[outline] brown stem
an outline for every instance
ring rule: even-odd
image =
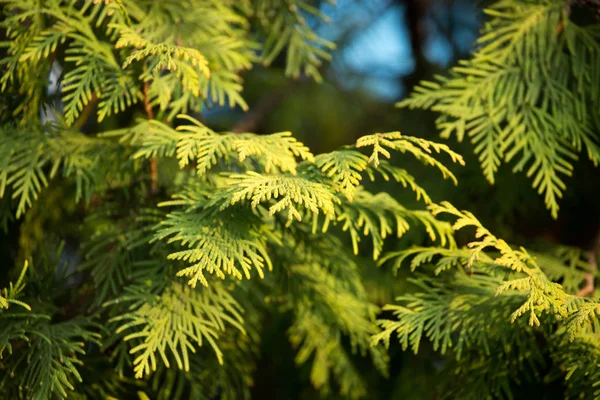
[[[83,128],[87,121],[93,110],[98,97],[96,93],[93,93],[91,98],[84,108],[80,114],[78,119],[74,122],[72,126],[75,130],[79,130]]]
[[[585,275],[585,283],[584,285],[576,295],[583,297],[589,295],[593,295],[595,290],[595,278],[596,272],[598,268],[597,260],[600,249],[600,233],[595,239],[592,247],[587,253],[588,264],[590,265],[590,269]]]
[[[150,169],[151,189],[151,193],[154,194],[158,193],[158,172],[157,167],[156,158],[152,158],[150,161]]]
[[[152,158],[150,161],[150,168],[151,190],[152,195],[158,193],[158,172],[157,167],[156,158]],[[144,96],[144,104],[145,110],[149,120],[154,120],[154,114],[150,102],[148,93],[149,91],[149,85],[148,81],[145,81],[143,90]]]
[[[149,120],[155,119],[154,118],[154,114],[152,108],[150,104],[149,95],[149,85],[148,81],[145,81],[143,90],[144,96],[144,104],[145,110]]]
[[[594,251],[588,251],[588,262],[591,266],[590,270],[585,275],[585,284],[576,295],[581,297],[593,294],[595,290],[595,274],[597,270],[597,253]]]

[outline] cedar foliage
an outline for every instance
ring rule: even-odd
[[[594,292],[581,292],[595,279],[594,259],[585,260],[581,250],[559,246],[542,253],[509,244],[484,227],[477,217],[444,201],[436,205],[410,172],[395,165],[393,159],[412,157],[457,184],[451,167],[465,163],[448,145],[394,132],[369,134],[336,151],[315,155],[288,131],[268,135],[214,131],[201,120],[203,108],[214,104],[247,109],[242,93],[242,73],[256,64],[268,65],[284,53],[287,76],[321,79],[319,68],[334,46],[310,29],[309,16],[326,19],[310,2],[262,0],[127,1],[2,0],[5,56],[1,60],[0,190],[2,221],[21,220],[21,232],[10,280],[0,294],[0,391],[4,398],[147,399],[249,398],[262,342],[271,340],[262,329],[273,313],[288,315],[287,337],[298,365],[307,367],[307,380],[324,397],[369,398],[373,378],[366,379],[358,361],[365,357],[383,378],[390,375],[388,348],[396,343],[417,353],[428,341],[443,357],[437,398],[514,398],[523,382],[561,381],[567,397],[600,398],[598,318],[600,306]],[[558,1],[499,0],[488,9],[489,19],[473,57],[435,83],[423,83],[402,106],[430,108],[441,114],[437,122],[444,136],[470,137],[486,178],[492,183],[500,162],[518,158],[515,171],[526,168],[554,217],[574,158],[583,150],[594,163],[598,160],[596,107],[600,50],[597,25],[583,25],[570,20],[570,3]],[[415,290],[407,290],[391,304],[381,307],[370,290],[383,291],[371,275],[368,256],[387,274],[409,264]],[[429,209],[407,208],[386,192],[374,193],[362,184],[370,179],[401,184]],[[76,254],[82,258],[68,263],[61,224],[69,216],[80,216]],[[47,93],[49,69],[58,64],[63,70],[57,99]],[[391,247],[389,237],[406,238],[409,229],[427,235],[414,246]],[[457,230],[467,230],[475,238],[465,247]]]

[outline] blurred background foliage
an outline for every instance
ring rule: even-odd
[[[308,21],[321,36],[336,43],[331,62],[322,65],[323,82],[319,83],[303,78],[296,80],[284,78],[285,54],[281,54],[269,68],[253,68],[244,75],[244,95],[250,111],[216,107],[206,108],[198,118],[215,130],[239,129],[257,133],[292,131],[295,137],[309,146],[315,154],[331,151],[366,134],[399,130],[404,134],[440,141],[434,122],[434,113],[396,108],[395,103],[407,96],[415,84],[447,69],[470,54],[484,19],[482,11],[487,1],[465,0],[338,0],[336,7],[317,1],[313,2],[330,20],[328,24],[316,19]],[[592,183],[597,181],[599,172],[585,158],[576,166],[574,176],[568,180],[558,220],[553,220],[524,174],[513,174],[511,166],[503,165],[493,186],[486,181],[468,143],[458,143],[452,138],[447,144],[465,157],[466,167],[451,166],[459,181],[458,188],[441,179],[437,171],[420,165],[409,157],[394,162],[411,163],[410,170],[435,201],[448,200],[458,208],[471,210],[494,233],[510,241],[526,245],[542,241],[587,247],[600,228],[600,207],[595,206],[599,189]],[[72,188],[53,185],[42,193],[24,219],[11,220],[8,213],[0,213],[6,218],[0,221],[0,266],[12,266],[31,256],[56,247],[64,240],[66,250],[79,248],[78,238],[88,236],[79,231],[84,212],[73,201]],[[265,322],[260,360],[255,377],[253,398],[310,399],[318,397],[306,378],[310,373],[310,364],[298,368],[294,363],[294,353],[283,333],[289,325],[289,315],[274,312]],[[441,366],[441,357],[424,344],[418,358],[409,352],[403,352],[397,343],[390,348],[391,366],[389,379],[382,378],[367,361],[358,364],[369,381],[369,399],[430,399],[439,383],[435,373]],[[411,290],[404,277],[411,273],[404,268],[396,279],[390,279],[391,272],[383,267],[377,268],[371,259],[363,257],[360,263],[372,300],[379,305],[391,302],[399,293]],[[408,208],[421,207],[410,192],[384,182],[366,184],[373,192],[386,190]],[[547,394],[538,392],[536,387],[521,387],[520,398],[552,398],[552,386],[546,386]],[[395,238],[386,239],[388,248],[401,247],[404,241],[415,243],[417,231],[397,243]],[[133,181],[131,188],[131,204],[139,204],[139,189]],[[63,251],[62,256],[77,262],[79,255],[74,251]],[[111,119],[117,127],[122,119],[131,120],[132,116],[125,113]],[[0,201],[0,209],[10,206],[6,198]],[[168,175],[162,174],[160,179],[171,179]],[[3,276],[9,268],[2,268]],[[84,128],[93,131],[93,125]]]

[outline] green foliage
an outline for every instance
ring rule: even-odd
[[[461,374],[466,374],[470,378],[459,386],[450,383],[444,394],[445,398],[513,398],[512,385],[519,383],[524,375],[533,380],[539,380],[544,356],[537,353],[536,335],[541,335],[549,344],[553,354],[558,360],[554,377],[562,375],[561,371],[576,369],[571,358],[574,354],[562,356],[555,352],[571,351],[573,344],[588,340],[597,345],[598,304],[596,299],[585,299],[575,294],[584,280],[583,273],[576,278],[575,266],[589,268],[572,249],[559,248],[556,256],[545,254],[535,257],[522,247],[514,248],[491,233],[470,212],[458,210],[448,203],[430,206],[433,215],[449,214],[455,219],[453,230],[475,228],[475,240],[463,248],[442,248],[420,247],[389,253],[381,259],[381,263],[392,261],[396,270],[409,258],[411,270],[432,266],[435,277],[420,275],[409,280],[417,287],[417,292],[403,295],[395,299],[399,304],[385,305],[383,309],[391,312],[396,319],[378,319],[381,332],[373,336],[374,343],[383,342],[389,347],[392,336],[396,335],[404,350],[409,347],[417,354],[424,338],[428,339],[441,354],[452,352],[455,358],[447,368]],[[577,364],[585,373],[595,370],[596,358],[591,357]],[[567,286],[552,281],[549,276],[563,280]],[[522,321],[522,315],[529,315],[526,326]],[[519,355],[512,354],[514,348],[519,349]],[[559,328],[551,329],[557,321]]]
[[[244,212],[236,212],[212,215],[206,212],[171,212],[159,228],[156,238],[160,240],[169,237],[168,242],[179,242],[190,249],[170,253],[168,259],[187,261],[193,265],[179,271],[177,276],[185,276],[191,279],[187,282],[194,288],[198,280],[205,286],[209,285],[203,273],[204,270],[223,279],[227,275],[240,279],[244,276],[249,279],[253,266],[257,271],[259,276],[264,277],[263,269],[266,264],[270,270],[272,265],[266,249],[266,240],[264,228],[261,233],[261,221],[256,219],[252,222],[236,221],[236,218],[244,218]],[[241,266],[241,271],[236,266]]]
[[[284,172],[296,173],[296,162],[295,157],[300,157],[305,160],[312,160],[314,157],[306,146],[299,142],[288,132],[265,135],[226,133],[219,134],[189,116],[181,115],[179,117],[192,123],[192,125],[183,125],[174,130],[169,126],[154,120],[142,120],[134,127],[123,130],[105,133],[106,137],[120,137],[121,143],[128,143],[138,148],[133,158],[171,157],[176,155],[181,169],[194,161],[199,176],[203,175],[209,170],[216,165],[219,160],[230,161],[235,155],[242,164],[248,157],[257,158],[254,162],[262,162],[263,169],[268,173],[275,169]]]
[[[119,297],[119,301],[131,302],[135,311],[114,317],[111,321],[120,323],[117,334],[134,328],[134,332],[123,337],[124,341],[135,340],[141,342],[130,350],[132,354],[141,353],[133,360],[135,376],[139,378],[156,370],[156,353],[160,354],[162,360],[167,369],[170,365],[167,354],[168,349],[173,356],[179,368],[186,371],[190,370],[188,349],[194,353],[194,344],[201,347],[204,340],[215,350],[218,360],[222,363],[222,353],[217,346],[218,332],[225,329],[225,323],[243,331],[240,305],[221,287],[213,285],[208,289],[199,292],[183,287],[177,282],[163,290],[160,296],[155,295],[145,287],[129,287],[124,296]]]
[[[60,124],[42,126],[17,127],[10,125],[2,126],[0,145],[4,151],[0,154],[0,196],[4,196],[8,187],[11,189],[11,197],[18,200],[16,215],[18,219],[32,204],[42,189],[48,185],[48,181],[56,176],[60,170],[65,178],[74,178],[76,189],[76,200],[83,199],[90,201],[93,194],[101,184],[110,184],[111,179],[124,181],[125,170],[111,168],[121,149],[115,148],[108,142],[83,135]]]
[[[318,81],[322,80],[319,70],[324,60],[330,60],[329,51],[335,49],[335,44],[318,36],[308,23],[305,16],[313,16],[327,23],[328,18],[307,1],[297,0],[282,2],[275,0],[256,0],[253,5],[253,11],[260,24],[266,31],[266,37],[263,56],[263,63],[267,65],[271,64],[287,45],[287,52],[286,59],[287,63],[285,72],[287,76],[298,77],[302,72]]]
[[[250,399],[255,378],[261,379],[261,363],[275,354],[263,354],[271,342],[284,338],[297,385],[310,387],[309,396],[356,398],[374,396],[372,388],[397,373],[396,350],[433,351],[441,362],[438,398],[513,398],[523,383],[564,382],[565,393],[600,398],[593,386],[600,382],[598,341],[600,305],[594,291],[596,261],[590,251],[561,245],[525,250],[496,236],[473,215],[446,202],[436,203],[420,183],[421,167],[430,167],[454,184],[458,183],[452,167],[466,162],[447,145],[393,131],[367,134],[349,145],[318,155],[286,131],[269,134],[214,130],[204,118],[203,108],[218,105],[246,110],[241,76],[255,65],[269,66],[284,60],[286,76],[321,78],[320,68],[334,45],[316,35],[316,24],[327,20],[313,1],[246,0],[6,1],[2,2],[5,56],[0,62],[0,89],[16,104],[11,115],[0,113],[0,218],[13,237],[1,243],[9,248],[0,299],[0,390],[6,398],[143,399]],[[437,83],[426,83],[403,105],[438,110],[442,136],[471,137],[487,178],[493,183],[500,162],[518,159],[516,170],[526,167],[554,216],[577,154],[585,150],[596,163],[598,26],[577,26],[561,1],[500,0],[489,9],[490,19],[474,57]],[[50,68],[60,69],[57,99],[48,94]],[[404,202],[409,196],[430,207],[428,211]],[[21,265],[28,258],[36,259],[35,268]],[[462,244],[472,230],[476,240]],[[401,275],[419,271],[405,282]]]
[[[49,66],[58,52],[65,51],[61,65],[69,68],[61,81],[66,124],[72,125],[96,100],[98,121],[132,107],[142,99],[155,106],[170,119],[181,112],[200,111],[204,101],[248,108],[240,93],[242,89],[240,72],[251,67],[256,60],[255,51],[259,45],[251,38],[251,23],[234,1],[219,2],[202,0],[187,2],[170,2],[160,5],[144,2],[87,2],[83,4],[55,0],[39,5],[36,1],[22,2],[6,1],[5,10],[10,13],[1,25],[10,32],[10,40],[6,44],[9,56],[2,61],[5,71],[1,79],[2,91],[12,88],[32,100],[33,91],[42,92],[45,80],[26,79],[29,71]],[[316,36],[302,21],[299,11],[289,11],[276,2],[264,2],[256,6],[258,15],[263,16],[276,12],[282,16],[282,22],[267,27],[268,31],[283,39],[274,52],[270,44],[265,43],[266,61],[288,45],[288,72],[297,77],[301,70],[316,78],[320,77],[317,71],[318,59],[326,56],[320,45],[330,45]],[[36,103],[23,105],[15,110],[15,117],[26,107],[28,120],[34,119],[43,93],[35,93]],[[280,36],[279,30],[288,18],[295,18],[299,29],[291,29],[287,35]],[[300,1],[302,9],[311,8]]]
[[[384,162],[376,166],[354,148],[370,145],[362,139],[354,146],[326,155],[338,163],[340,174],[334,174],[302,144],[285,133],[263,136],[252,134],[216,133],[191,117],[183,117],[193,124],[172,128],[162,121],[140,121],[131,128],[105,132],[98,138],[83,137],[61,124],[31,135],[31,141],[38,144],[40,161],[32,166],[38,180],[47,184],[45,166],[50,166],[50,178],[62,167],[66,181],[76,182],[76,201],[81,192],[107,197],[103,207],[95,206],[86,224],[93,232],[85,246],[85,262],[78,268],[92,278],[85,286],[94,293],[89,303],[92,317],[106,319],[113,338],[107,337],[103,346],[119,375],[128,374],[132,364],[133,379],[173,379],[164,369],[181,369],[185,388],[195,394],[194,359],[201,354],[227,366],[227,353],[220,344],[232,329],[246,334],[246,305],[238,297],[237,280],[267,278],[266,269],[284,271],[294,289],[281,295],[287,297],[285,310],[291,310],[295,317],[289,331],[290,343],[297,351],[296,363],[303,364],[312,359],[311,383],[324,394],[331,393],[333,379],[344,396],[359,397],[367,393],[364,381],[353,363],[354,354],[370,354],[379,372],[387,373],[387,357],[382,348],[371,348],[371,336],[379,331],[373,321],[378,308],[369,302],[352,257],[343,258],[330,252],[344,246],[328,233],[335,225],[349,233],[356,254],[361,236],[372,237],[374,259],[378,258],[387,235],[403,236],[412,224],[421,223],[432,240],[454,243],[447,223],[436,220],[424,211],[407,209],[385,193],[374,195],[359,185],[362,175],[395,179],[416,192],[418,198],[430,199],[409,173]],[[126,166],[133,175],[140,169],[132,161],[158,157],[174,159],[182,171],[171,187],[173,199],[160,205],[176,208],[165,215],[149,207],[128,217],[124,212],[129,206],[109,201],[129,181],[124,177],[111,186],[95,176],[106,173],[104,158],[92,158],[97,148],[105,151],[114,147],[118,150],[109,155],[116,165]],[[27,205],[42,189],[40,184],[28,184],[35,189],[19,189],[27,184],[15,179],[27,175],[30,164],[21,163],[11,150],[7,157],[6,181]],[[413,154],[446,171],[450,171],[425,154],[431,148],[445,150],[456,162],[463,160],[444,146],[401,136],[389,148]],[[60,395],[75,389],[67,375],[80,379],[76,361],[56,378],[61,385],[47,389]],[[68,347],[48,355],[48,361],[63,357],[61,351],[72,353],[76,350],[60,330],[51,332]],[[29,143],[16,140],[24,135],[5,136],[24,147],[17,154],[31,155]],[[341,187],[343,169],[350,168],[358,178]],[[339,162],[350,152],[361,162],[347,166]],[[139,191],[128,201],[145,201],[146,191]],[[188,277],[188,286],[178,281],[176,276]],[[238,173],[214,174],[237,168]],[[349,338],[351,350],[347,349],[343,339]],[[205,342],[214,353],[205,353]],[[78,176],[91,176],[86,182]]]
[[[378,308],[369,302],[357,265],[351,256],[338,250],[343,245],[334,237],[326,235],[313,235],[301,231],[295,233],[296,240],[289,238],[295,251],[289,252],[279,250],[278,254],[285,258],[289,264],[285,279],[286,283],[278,296],[269,296],[275,301],[279,301],[284,309],[288,309],[294,314],[294,322],[288,332],[290,342],[297,351],[295,361],[300,365],[311,362],[310,379],[314,386],[324,395],[331,394],[333,379],[339,384],[341,396],[352,398],[363,397],[367,392],[367,388],[356,367],[351,360],[352,354],[369,355],[376,369],[386,376],[388,371],[388,358],[383,348],[370,346],[370,338],[377,330],[374,320]],[[348,336],[350,343],[350,350],[343,343],[343,336]]]
[[[28,263],[26,262],[16,284],[8,289],[4,289],[4,296],[0,298],[4,309],[0,315],[0,319],[6,326],[0,335],[0,355],[3,359],[3,368],[6,372],[0,382],[0,388],[4,394],[15,398],[20,393],[34,399],[67,398],[69,392],[75,389],[74,382],[82,380],[78,369],[82,364],[81,357],[85,354],[84,345],[97,343],[99,335],[95,332],[96,328],[88,318],[77,318],[63,322],[51,322],[51,315],[46,312],[43,305],[32,306],[18,299],[26,289],[25,279]],[[25,313],[14,309],[11,304],[19,305],[27,310]],[[21,348],[26,345],[26,352]]]
[[[566,374],[566,380],[567,394],[571,397],[592,398],[597,399],[600,395],[598,388],[600,377],[597,360],[599,356],[598,338],[597,331],[593,332],[587,332],[579,336],[573,341],[562,338],[554,343],[551,349],[553,358],[555,362],[561,365]]]
[[[1,289],[2,295],[0,295],[0,306],[5,309],[8,309],[11,304],[15,304],[21,306],[31,312],[31,307],[22,301],[18,300],[18,297],[24,288],[24,284],[23,280],[28,266],[28,262],[25,262],[23,269],[16,283],[14,284],[11,282],[8,288]]]
[[[27,353],[13,362],[10,371],[11,375],[17,375],[20,379],[20,384],[26,391],[31,392],[34,399],[48,399],[52,394],[60,398],[67,398],[69,391],[74,390],[74,381],[82,381],[78,369],[82,362],[79,358],[85,354],[83,348],[85,343],[96,341],[96,336],[86,320],[72,320],[67,322],[55,324],[43,323],[38,324],[28,329],[28,339],[30,343]],[[1,384],[8,384],[7,379]]]
[[[572,175],[573,165],[579,153],[584,152],[596,166],[600,156],[597,137],[597,132],[600,127],[592,109],[598,98],[598,63],[600,52],[598,24],[581,26],[569,19],[569,7],[561,0],[550,0],[537,2],[526,0],[502,0],[496,2],[485,11],[489,19],[478,40],[478,47],[471,59],[461,62],[448,77],[437,76],[435,82],[422,82],[411,97],[398,104],[403,107],[431,109],[441,114],[436,122],[442,137],[447,138],[453,135],[461,142],[467,136],[473,145],[473,150],[478,157],[485,177],[493,185],[500,163],[515,161],[513,172],[524,171],[532,180],[533,188],[544,196],[545,204],[555,219],[558,215],[559,201],[566,187],[565,178]]]

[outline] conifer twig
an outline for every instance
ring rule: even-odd
[[[158,193],[158,174],[156,162],[156,158],[152,158],[150,161],[150,168],[151,190],[152,195]],[[150,104],[148,92],[149,92],[149,86],[148,81],[145,81],[143,90],[144,94],[144,104],[145,110],[149,120],[154,120],[154,114],[152,108]]]

